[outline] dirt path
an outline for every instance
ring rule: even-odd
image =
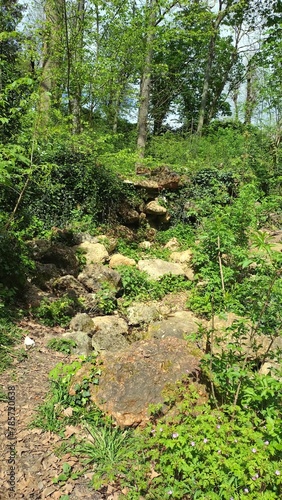
[[[7,393],[8,387],[15,386],[15,417],[16,439],[8,438],[8,404],[0,401],[0,451],[1,455],[0,464],[0,500],[11,499],[15,500],[22,499],[30,500],[49,499],[59,500],[62,495],[68,494],[70,500],[88,499],[96,500],[117,499],[116,493],[108,490],[103,494],[89,489],[89,476],[85,475],[75,481],[69,480],[64,487],[53,484],[52,479],[62,472],[62,464],[67,462],[74,467],[78,466],[77,460],[67,455],[58,459],[53,450],[62,443],[62,439],[55,434],[37,429],[29,429],[29,425],[35,415],[35,410],[44,400],[49,388],[48,373],[60,361],[69,363],[69,357],[46,348],[47,339],[59,332],[29,322],[28,327],[29,334],[36,342],[36,346],[28,351],[28,357],[15,365],[0,375],[0,381],[3,391]],[[9,479],[12,475],[11,469],[13,457],[13,442],[16,450],[15,465],[15,492],[9,492]],[[12,419],[13,407],[9,413]]]

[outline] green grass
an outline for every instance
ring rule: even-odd
[[[15,353],[14,346],[19,342],[22,337],[22,330],[15,326],[10,320],[6,319],[0,319],[0,373],[2,372],[12,364],[14,358],[23,353]]]

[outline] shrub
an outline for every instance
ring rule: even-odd
[[[48,299],[43,299],[38,307],[34,308],[33,312],[34,316],[40,320],[44,324],[48,326],[54,326],[59,325],[63,327],[68,325],[72,316],[77,312],[83,308],[82,303],[78,300],[71,299],[68,295],[64,295],[64,296],[52,302],[49,302]]]

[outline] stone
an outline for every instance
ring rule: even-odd
[[[152,246],[152,242],[144,240],[145,241],[140,242],[138,246],[140,248],[146,250],[151,248]]]
[[[66,275],[52,280],[49,284],[51,288],[58,296],[67,295],[73,300],[82,299],[84,309],[90,311],[98,311],[98,301],[95,295],[88,292],[86,288],[75,278],[71,275]]]
[[[127,266],[136,266],[136,264],[135,260],[121,254],[114,254],[111,258],[109,263],[109,267],[114,269],[115,268],[122,265]]]
[[[61,272],[59,268],[54,264],[50,263],[51,264],[45,264],[38,262],[35,263],[35,268],[33,271],[33,275],[31,279],[32,284],[33,284],[40,288],[40,289],[45,291],[49,289],[49,281],[59,277],[60,275],[61,277]]]
[[[152,201],[151,201],[146,205],[145,210],[146,213],[151,215],[158,216],[163,216],[167,214],[167,210],[164,206],[160,205],[157,199]]]
[[[177,251],[179,249],[180,245],[177,239],[178,238],[173,237],[165,244],[164,248],[173,251]]]
[[[69,274],[77,276],[79,268],[79,264],[75,253],[75,249],[62,244],[57,243],[53,243],[48,240],[35,240],[29,243],[29,247],[34,260],[42,264],[46,265],[46,264],[55,266],[59,271],[59,275]]]
[[[110,316],[102,316],[93,318],[94,329],[94,333],[92,339],[92,346],[96,352],[100,352],[101,350],[105,350],[110,352],[115,351],[120,351],[128,346],[128,342],[123,335],[128,333],[128,326],[125,320],[115,315]]]
[[[182,267],[178,264],[165,261],[161,259],[146,259],[138,261],[138,268],[140,271],[144,271],[148,274],[151,279],[157,280],[166,274],[179,275],[185,276],[185,272]]]
[[[47,298],[48,299],[49,298],[49,294],[43,291],[35,285],[31,283],[27,283],[24,290],[24,295],[23,297],[25,304],[28,309],[31,309],[39,307],[43,299]]]
[[[94,334],[92,338],[92,347],[97,354],[102,351],[113,352],[119,352],[125,349],[128,345],[127,341],[122,334],[113,332],[114,331],[107,331],[105,334],[101,331]]]
[[[79,313],[74,317],[73,317],[70,323],[70,330],[75,331],[79,331],[83,332],[88,333],[92,332],[94,329],[94,324],[92,319],[88,314],[84,313]]]
[[[99,332],[106,334],[112,332],[115,334],[126,334],[128,331],[128,326],[125,320],[121,318],[116,315],[112,315],[108,316],[97,316],[92,319],[94,326],[94,336]]]
[[[68,331],[70,332],[63,333],[62,336],[65,339],[67,339],[75,341],[77,345],[76,346],[73,350],[73,353],[80,356],[81,355],[87,356],[91,354],[93,350],[91,343],[91,339],[86,332],[80,331]]]
[[[103,244],[99,243],[94,243],[86,241],[83,242],[77,247],[85,251],[85,255],[86,261],[87,264],[98,263],[102,263],[106,262],[109,258],[109,256],[108,252]]]
[[[114,252],[114,251],[117,246],[117,239],[110,237],[106,235],[98,235],[93,242],[96,242],[96,239],[98,243],[102,243],[110,254]]]
[[[132,225],[135,224],[139,223],[139,212],[127,203],[125,202],[119,207],[118,211],[118,215],[119,214],[124,224]]]
[[[152,323],[149,325],[147,334],[149,338],[155,338],[162,339],[166,338],[171,337],[182,339],[187,335],[198,333],[199,325],[205,323],[204,321],[196,317],[192,312],[188,311],[177,311],[168,318],[158,322]]]
[[[170,260],[177,263],[190,263],[192,257],[192,253],[191,250],[187,250],[183,251],[176,251],[172,252],[170,256]]]
[[[152,322],[158,320],[160,316],[160,313],[157,306],[157,303],[153,304],[136,303],[129,307],[128,308],[126,313],[127,317],[128,324],[133,326],[151,323]]]
[[[179,381],[184,376],[191,375],[198,376],[200,369],[201,352],[194,347],[191,352],[186,341],[173,338],[157,339],[136,342],[122,351],[114,353],[102,352],[100,356],[102,373],[97,386],[90,386],[91,399],[100,409],[108,414],[122,427],[145,425],[149,418],[148,407],[153,404],[162,404],[164,400],[164,390]]]
[[[88,291],[95,292],[101,289],[104,283],[113,288],[113,290],[118,291],[121,285],[121,278],[118,272],[114,270],[100,264],[90,264],[85,266],[82,272],[78,276],[78,281],[86,287]]]
[[[84,296],[87,292],[83,285],[72,275],[64,275],[52,280],[50,283],[50,288],[58,294],[61,295],[67,294],[70,295],[74,294],[76,298]]]

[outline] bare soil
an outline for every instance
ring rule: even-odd
[[[15,391],[16,455],[15,459],[16,483],[15,492],[9,490],[10,465],[11,451],[9,445],[13,440],[8,439],[8,403],[0,401],[0,451],[1,455],[0,468],[0,500],[12,499],[16,500],[20,499],[33,500],[50,499],[59,500],[63,495],[67,495],[70,500],[88,499],[95,500],[118,500],[119,493],[113,486],[109,486],[102,491],[94,491],[89,485],[91,478],[91,471],[74,480],[69,479],[66,484],[62,486],[53,483],[53,478],[62,473],[62,465],[67,462],[71,466],[73,471],[81,469],[77,458],[67,454],[59,458],[55,451],[65,440],[53,432],[46,432],[41,429],[30,429],[30,425],[36,414],[37,407],[43,403],[50,386],[48,375],[58,362],[68,363],[70,360],[68,356],[54,351],[46,347],[48,341],[51,337],[58,336],[63,330],[59,328],[50,328],[30,322],[21,322],[21,327],[25,328],[29,336],[35,340],[35,346],[27,351],[27,357],[21,361],[15,360],[14,365],[0,375],[0,382],[2,390],[7,394],[9,386],[15,386]]]

